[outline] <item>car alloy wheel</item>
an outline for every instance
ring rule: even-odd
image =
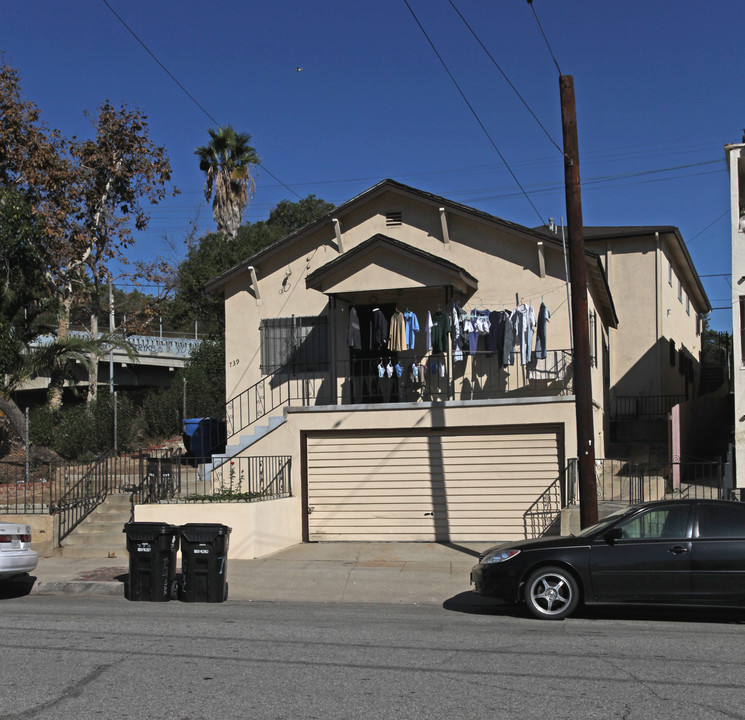
[[[555,567],[545,567],[537,570],[530,575],[525,586],[525,602],[532,614],[539,618],[557,620],[565,618],[573,612],[579,602],[579,591],[577,583],[573,577],[568,571]]]

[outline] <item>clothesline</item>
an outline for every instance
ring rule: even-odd
[[[470,299],[463,309],[480,308],[485,306],[491,309],[511,308],[515,307],[515,294],[506,300],[500,299],[495,301],[491,298],[478,295],[474,298]],[[540,295],[541,301],[545,302],[545,298],[556,292],[561,291],[566,292],[566,285],[562,284],[547,291],[542,291]],[[538,301],[538,296],[531,296],[524,303],[531,305]],[[566,301],[565,297],[561,304],[551,310],[553,312],[560,308]],[[522,298],[526,297],[518,293]]]

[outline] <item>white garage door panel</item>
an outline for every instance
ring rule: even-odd
[[[308,505],[309,510],[309,540],[488,540],[521,537],[523,533],[523,513],[559,474],[558,445],[555,431],[504,432],[492,435],[453,431],[437,435],[353,437],[327,436],[308,437],[307,453]]]

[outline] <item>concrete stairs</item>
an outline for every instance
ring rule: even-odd
[[[55,549],[55,555],[67,558],[109,558],[113,557],[122,558],[123,562],[128,562],[128,553],[126,547],[126,535],[123,531],[124,526],[130,519],[131,507],[129,494],[109,494],[105,500],[62,541],[61,547]]]
[[[267,416],[267,424],[255,425],[252,428],[253,432],[249,435],[243,435],[239,436],[238,441],[227,445],[224,453],[212,455],[212,462],[205,464],[205,477],[207,477],[211,471],[219,467],[242,451],[249,447],[265,436],[285,423],[286,419],[284,415]]]

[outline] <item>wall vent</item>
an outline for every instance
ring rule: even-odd
[[[386,227],[393,227],[402,225],[402,211],[397,211],[395,212],[390,212],[386,213]]]

